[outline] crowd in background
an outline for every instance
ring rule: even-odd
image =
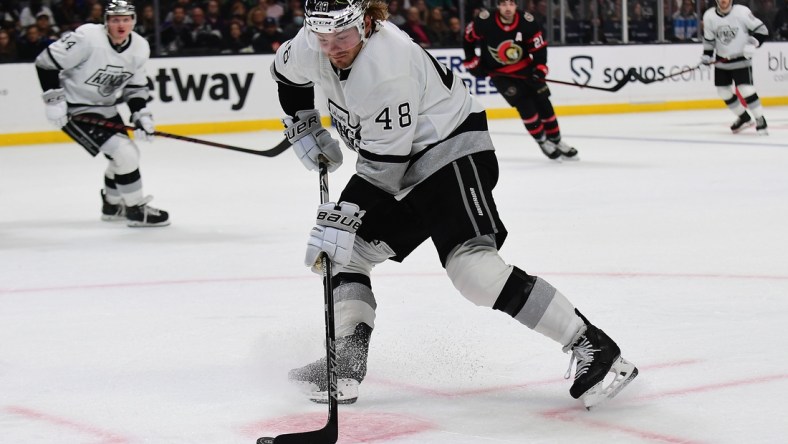
[[[658,4],[656,0],[629,0],[627,4],[627,41],[635,43],[666,42],[700,42],[702,38],[702,13],[715,5],[714,0],[682,0],[665,0],[662,7],[663,17],[664,39],[658,33]],[[609,44],[622,43],[624,39],[621,0],[567,0],[567,7],[564,13],[564,26],[563,43],[569,44],[605,43]],[[788,40],[788,11],[785,0],[735,0],[734,3],[749,7],[755,16],[761,19],[768,28],[771,40]],[[525,0],[527,4],[532,1],[536,2],[535,10],[538,20],[546,23],[547,0]],[[557,43],[560,35],[557,20],[560,15],[559,7],[555,4],[553,15],[553,42]]]
[[[135,30],[151,43],[152,54],[177,56],[252,53],[270,54],[299,31],[304,21],[303,0],[161,0],[159,48],[155,36],[156,23],[154,7],[150,2],[135,1],[138,16]],[[30,62],[46,47],[64,33],[69,32],[86,23],[103,23],[103,0],[0,0],[0,62]],[[565,11],[556,3],[550,8],[547,0],[522,0],[522,6],[552,34],[551,44],[571,44],[618,43],[623,42],[621,0],[565,0]],[[495,0],[467,0],[463,3],[465,10],[460,14],[457,0],[389,0],[390,21],[399,27],[425,48],[461,47],[464,28],[461,18],[470,19],[491,1],[495,8]],[[662,41],[683,42],[698,42],[702,19],[697,12],[706,9],[705,0],[698,5],[692,0],[664,0],[664,39],[657,35],[657,0],[630,0],[627,9],[628,41],[638,43]],[[736,0],[748,6],[767,26],[772,40],[788,40],[788,0]],[[546,27],[550,14],[553,18],[551,31]]]

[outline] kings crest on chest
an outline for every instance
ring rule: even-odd
[[[131,78],[133,74],[129,72],[123,71],[123,67],[119,66],[108,65],[104,68],[100,68],[90,76],[88,78],[85,82],[85,84],[97,87],[98,91],[102,96],[107,97],[111,95],[120,88]]]
[[[329,112],[333,119],[337,131],[345,144],[354,151],[359,151],[361,140],[361,126],[359,121],[353,122],[351,115],[348,111],[329,99],[328,102]]]
[[[721,27],[716,30],[716,38],[720,41],[725,45],[730,44],[735,38],[739,30],[738,27],[726,25]]]

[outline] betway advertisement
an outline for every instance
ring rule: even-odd
[[[717,99],[711,71],[690,70],[698,64],[702,50],[700,43],[679,45],[655,45],[556,47],[549,49],[549,78],[577,84],[572,86],[551,83],[553,104],[558,107],[622,104],[659,103]],[[282,114],[278,101],[276,86],[270,77],[269,68],[274,56],[266,55],[240,55],[193,58],[167,58],[151,59],[147,66],[148,83],[151,90],[151,109],[158,125],[195,123],[200,124],[232,122],[260,122],[262,126],[276,127]],[[0,135],[52,131],[45,119],[35,67],[31,64],[3,64],[0,70]],[[761,98],[788,97],[788,42],[769,42],[757,51],[754,61],[755,84]],[[433,55],[459,75],[469,90],[489,109],[504,109],[508,106],[488,79],[476,79],[465,73],[461,65],[463,54],[460,49],[430,51]],[[653,83],[629,83],[617,92],[601,91],[579,87],[583,85],[611,88],[633,67],[642,78],[658,80]],[[673,77],[668,76],[683,71],[689,71]],[[121,105],[122,113],[126,115],[126,107]]]

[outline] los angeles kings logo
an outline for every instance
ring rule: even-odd
[[[98,70],[85,81],[85,84],[95,86],[103,97],[107,97],[113,94],[119,89],[131,78],[133,74],[129,72],[123,71],[123,67],[117,66],[109,65],[104,68]]]

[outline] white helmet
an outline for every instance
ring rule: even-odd
[[[136,23],[136,10],[134,5],[128,0],[109,0],[105,12],[105,23],[107,23],[110,16],[132,16],[132,20]]]
[[[367,4],[367,0],[307,0],[304,7],[305,13],[305,24],[308,29],[314,32],[321,33],[337,33],[354,26],[358,29],[360,35],[364,38],[364,17]]]

